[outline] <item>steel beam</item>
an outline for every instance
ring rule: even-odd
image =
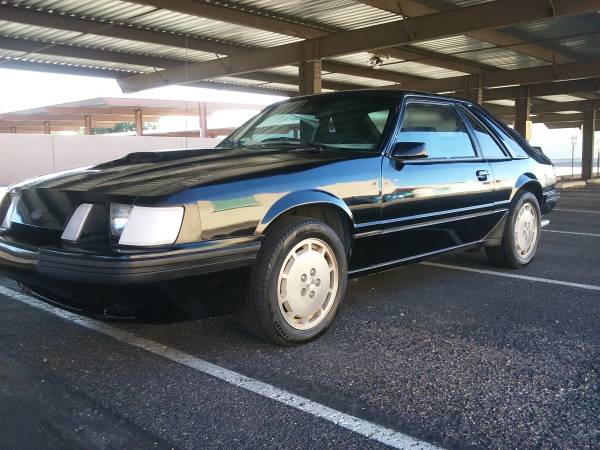
[[[253,7],[251,12],[239,8],[235,9],[228,7],[189,0],[137,0],[137,3],[145,4],[195,16],[207,18],[296,37],[304,39],[313,39],[344,31],[332,28],[324,29],[318,26],[311,26],[294,22],[297,18],[287,17]],[[493,68],[482,64],[467,61],[448,55],[444,55],[419,49],[391,48],[380,49],[380,53],[402,60],[414,60],[424,64],[467,73],[478,73]]]
[[[600,78],[594,77],[592,78],[543,83],[530,85],[530,94],[532,97],[553,95],[576,94],[586,92],[596,92],[600,91]],[[484,101],[500,100],[505,99],[513,99],[517,97],[517,92],[518,88],[514,86],[484,90]]]
[[[263,30],[304,39],[310,39],[329,34],[326,30],[293,22],[294,18],[290,18],[279,15],[276,18],[272,12],[268,12],[269,16],[265,14],[260,14],[256,8],[253,8],[252,12],[246,11],[238,7],[234,8],[204,2],[200,2],[192,0],[136,0],[136,3],[153,6],[157,8],[170,10],[186,14]]]
[[[480,74],[480,86],[484,88],[491,88],[501,86],[531,84],[573,79],[595,77],[600,73],[600,61],[595,61],[579,62],[527,68],[504,71],[498,71]],[[424,81],[410,84],[410,89],[432,92],[437,92],[460,91],[464,89],[465,83],[468,77],[460,76],[462,77],[456,77]]]
[[[20,23],[49,26],[64,30],[77,32],[103,34],[117,38],[137,40],[175,47],[192,49],[227,55],[235,55],[248,52],[250,48],[229,44],[220,44],[219,51],[210,47],[214,42],[208,41],[210,45],[205,47],[205,40],[192,37],[180,35],[120,26],[111,26],[89,20],[63,16],[10,6],[0,5],[0,17]],[[101,61],[107,61],[138,65],[156,68],[170,68],[183,64],[184,61],[161,57],[118,52],[107,50],[91,49],[62,44],[31,41],[21,39],[4,37],[0,39],[0,48],[18,51],[31,52],[60,56],[71,56]],[[376,79],[389,80],[396,83],[423,80],[419,77],[413,77],[383,70],[377,71],[367,68],[339,63],[333,63],[332,67],[336,67],[336,72],[354,75],[360,70],[360,76]],[[391,50],[390,54],[401,59],[421,59],[420,63],[436,65],[426,56],[412,52],[400,55]],[[0,62],[5,67],[14,63]],[[464,71],[467,66],[461,67]]]
[[[240,55],[168,69],[159,72],[133,76],[118,80],[124,92],[131,92],[173,84],[178,84],[226,76],[232,76],[268,68],[275,67],[362,51],[367,51],[482,30],[507,26],[565,15],[569,15],[598,10],[600,4],[599,0],[553,0],[554,9],[549,9],[547,0],[531,0],[527,2],[520,0],[506,0],[485,3],[415,18],[411,19],[410,29],[401,21],[397,21],[270,48],[257,50]]]
[[[121,25],[114,23],[106,23],[77,18],[64,15],[42,12],[24,8],[0,4],[0,18],[6,21],[76,32],[83,34],[93,34],[110,37],[137,41],[189,49],[222,55],[231,55],[243,53],[248,51],[242,47],[219,43],[211,40],[197,38],[180,34],[159,32],[131,26]]]
[[[499,31],[491,30],[483,30],[469,33],[468,35],[479,40],[493,44],[500,47],[509,47],[513,50],[536,58],[542,60],[554,63],[560,63],[573,62],[574,59],[564,54],[553,51],[536,44],[525,42],[512,36]],[[377,8],[389,11],[408,18],[431,14],[438,12],[440,10],[424,4],[419,1],[411,0],[361,0],[361,2]]]

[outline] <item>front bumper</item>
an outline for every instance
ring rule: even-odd
[[[0,271],[17,280],[21,278],[18,274],[23,274],[30,278],[33,274],[48,279],[53,279],[95,284],[134,284],[155,282],[182,278],[238,268],[252,265],[260,248],[260,241],[253,238],[247,239],[226,239],[219,241],[208,241],[181,248],[159,251],[152,251],[105,254],[74,251],[57,248],[38,248],[15,242],[0,236]]]

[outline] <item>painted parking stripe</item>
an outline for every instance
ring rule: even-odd
[[[452,265],[440,263],[428,262],[422,262],[419,264],[427,266],[463,271],[483,274],[523,280],[558,285],[577,288],[596,291],[600,291],[600,286],[563,281],[515,274],[490,270],[473,268],[469,267]]]
[[[541,231],[553,233],[567,234],[574,235],[587,236],[596,237],[600,237],[600,234],[593,233],[577,232],[570,231],[556,230],[552,230],[544,229]]]
[[[588,210],[574,209],[570,209],[556,208],[552,211],[569,212],[585,213],[596,214],[600,214],[600,211],[596,210]]]
[[[193,369],[233,385],[317,417],[378,442],[398,449],[415,450],[441,450],[441,448],[393,430],[347,414],[285,390],[246,376],[185,353],[102,322],[72,313],[47,304],[28,295],[0,286],[0,294],[21,302],[88,329],[104,334],[129,345],[136,347],[174,362]]]

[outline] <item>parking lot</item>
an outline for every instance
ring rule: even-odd
[[[26,448],[373,448],[435,445],[446,448],[580,448],[600,446],[600,194],[600,184],[566,191],[543,234],[537,259],[523,271],[503,271],[488,264],[483,251],[467,253],[351,281],[344,306],[334,328],[318,341],[296,348],[280,348],[259,342],[239,328],[229,316],[155,324],[102,323],[65,313],[19,293],[12,281],[0,278],[0,448]]]

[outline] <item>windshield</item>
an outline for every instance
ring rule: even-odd
[[[395,99],[391,96],[371,95],[367,96],[320,96],[288,101],[277,105],[233,134],[219,145],[219,147],[257,147],[268,148],[286,145],[295,147],[306,146],[315,146],[331,148],[377,151]]]

